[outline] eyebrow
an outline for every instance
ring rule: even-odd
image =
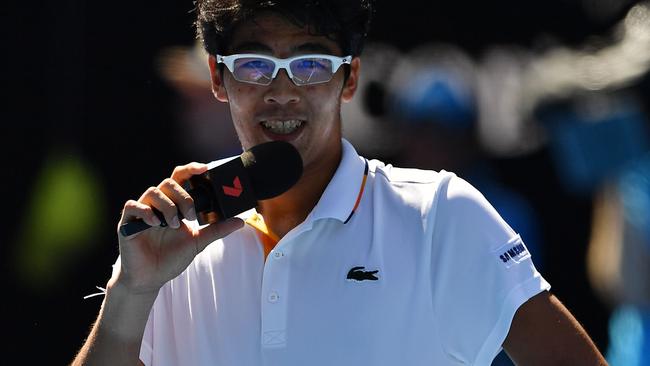
[[[254,53],[258,52],[263,53],[272,53],[272,49],[262,43],[258,42],[245,42],[232,47],[233,53],[240,53],[247,52]],[[334,54],[332,50],[328,47],[322,44],[314,42],[309,42],[297,46],[292,49],[292,52],[297,53],[313,53]]]

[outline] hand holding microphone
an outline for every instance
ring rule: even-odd
[[[190,177],[188,193],[192,199],[199,223],[203,225],[232,217],[256,206],[258,201],[275,197],[283,193],[295,184],[302,174],[302,160],[296,149],[290,143],[275,141],[258,145],[248,150],[236,158],[212,169],[203,174]],[[124,236],[130,236],[151,226],[144,221],[140,219],[121,224],[119,232]],[[153,208],[155,214],[163,227],[168,225],[162,213]],[[183,211],[179,211],[180,219]]]
[[[118,226],[121,268],[113,281],[123,283],[132,291],[144,292],[155,291],[166,282],[180,274],[205,247],[215,240],[229,234],[242,226],[242,220],[232,218],[238,214],[256,206],[258,201],[273,198],[287,191],[298,181],[302,174],[302,160],[299,153],[289,142],[274,141],[255,146],[237,157],[209,170],[205,164],[195,163],[176,168],[172,176],[156,187],[151,187],[137,201],[131,200],[125,204],[122,218]],[[179,220],[184,217],[192,220],[196,218],[201,225],[207,225],[199,229],[192,228]]]

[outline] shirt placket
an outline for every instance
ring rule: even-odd
[[[272,347],[285,347],[287,339],[287,315],[289,296],[289,256],[286,250],[287,246],[285,242],[285,245],[278,244],[270,253],[268,258],[265,263],[262,283],[261,304],[261,323],[262,327],[261,334],[261,345],[263,348]]]

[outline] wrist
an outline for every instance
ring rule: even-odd
[[[140,284],[134,281],[120,270],[114,272],[109,280],[106,287],[107,294],[111,291],[115,292],[120,295],[136,296],[137,297],[146,298],[151,296],[156,297],[162,285],[146,285]]]
[[[118,281],[109,281],[106,291],[106,295],[100,312],[99,325],[102,333],[127,341],[136,341],[140,343],[149,314],[157,296],[158,291],[134,292]]]

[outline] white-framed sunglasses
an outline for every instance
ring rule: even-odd
[[[329,82],[342,64],[350,64],[352,56],[345,57],[321,54],[315,54],[301,55],[283,59],[261,54],[234,54],[228,56],[216,55],[217,63],[223,63],[228,69],[236,80],[242,82],[261,85],[269,85],[277,75],[280,69],[285,69],[289,77],[298,86]]]

